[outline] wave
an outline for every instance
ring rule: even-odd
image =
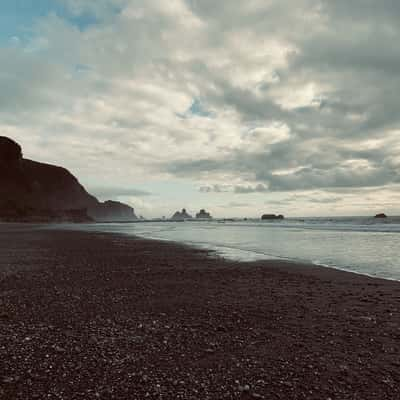
[[[357,232],[377,232],[400,233],[400,217],[389,218],[384,222],[371,218],[348,217],[346,218],[321,218],[299,219],[289,219],[277,222],[262,222],[258,220],[248,221],[242,222],[238,221],[225,223],[224,226],[244,226],[265,228],[272,229],[283,229],[281,228],[292,229],[319,230],[352,231]]]
[[[178,224],[173,222],[158,222],[143,224],[111,224],[80,226],[83,229],[124,233],[153,239],[179,242],[215,251],[217,255],[240,261],[254,261],[264,259],[275,259],[315,264],[381,278],[400,280],[400,224],[397,219],[392,219],[391,223],[371,222],[371,218],[318,218],[304,220],[288,219],[282,222],[240,221],[230,221],[222,224],[217,221],[207,222],[187,222]]]

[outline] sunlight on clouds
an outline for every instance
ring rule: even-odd
[[[274,98],[276,102],[282,106],[285,110],[290,110],[302,107],[320,107],[320,102],[318,99],[321,93],[327,91],[327,87],[322,88],[314,82],[310,82],[303,85],[294,86],[279,88],[280,87],[275,87],[271,90],[271,94]]]
[[[65,15],[50,12],[32,22],[27,38],[15,40],[0,49],[0,101],[1,133],[20,141],[29,157],[66,165],[86,182],[96,181],[100,187],[116,179],[121,186],[137,179],[176,181],[189,180],[194,188],[205,187],[204,196],[217,207],[213,194],[255,196],[259,205],[268,193],[277,201],[288,199],[287,192],[320,190],[321,203],[313,202],[321,210],[331,210],[338,205],[353,212],[352,199],[329,203],[328,190],[344,193],[350,187],[370,190],[371,200],[365,200],[366,206],[386,198],[395,204],[400,161],[400,116],[397,105],[400,86],[397,72],[400,50],[400,30],[397,23],[399,8],[389,11],[347,6],[352,11],[344,15],[340,3],[299,0],[294,8],[290,0],[252,0],[248,2],[218,2],[207,0],[148,0],[57,0],[74,16],[86,16],[95,22],[82,28]],[[158,198],[147,199],[131,198],[151,213],[162,206]],[[380,194],[371,189],[379,186],[386,189]],[[314,198],[305,196],[301,201],[305,204]]]
[[[344,161],[341,165],[341,167],[345,168],[349,168],[353,170],[362,169],[364,169],[363,170],[376,168],[367,160],[365,159],[349,159]]]
[[[252,129],[246,134],[241,142],[239,147],[245,149],[251,153],[257,152],[260,148],[262,149],[266,148],[270,145],[284,141],[290,139],[290,129],[287,125],[280,123],[276,122],[266,126],[257,127]]]
[[[276,69],[283,68],[287,65],[287,55],[294,50],[289,44],[275,39],[261,38],[255,33],[247,29],[229,33],[226,37],[225,49],[226,53],[225,62],[222,66],[229,74],[230,78],[235,85],[253,90],[261,83],[271,81]]]

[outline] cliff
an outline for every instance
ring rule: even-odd
[[[135,219],[134,209],[121,203],[113,202],[101,203],[93,196],[87,192],[74,175],[64,168],[34,161],[23,158],[21,146],[9,138],[0,136],[0,220],[62,220],[80,222],[95,220],[106,221],[116,218],[118,220],[125,219]]]
[[[98,221],[109,222],[120,222],[127,221],[136,220],[137,218],[134,212],[134,209],[127,205],[119,202],[110,200],[103,203],[99,203],[94,207],[90,208],[88,211],[89,216]]]

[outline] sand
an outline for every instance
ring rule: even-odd
[[[0,399],[256,399],[375,400],[400,398],[400,283],[376,279],[320,267],[273,261],[267,262],[239,263],[216,258],[210,253],[175,244],[112,234],[37,230],[27,226],[0,225]]]

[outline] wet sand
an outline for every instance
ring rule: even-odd
[[[375,400],[400,398],[400,283],[375,279],[325,268],[276,261],[266,262],[239,263],[210,257],[209,253],[179,245],[112,234],[33,230],[29,227],[0,225],[0,399],[256,399]]]

